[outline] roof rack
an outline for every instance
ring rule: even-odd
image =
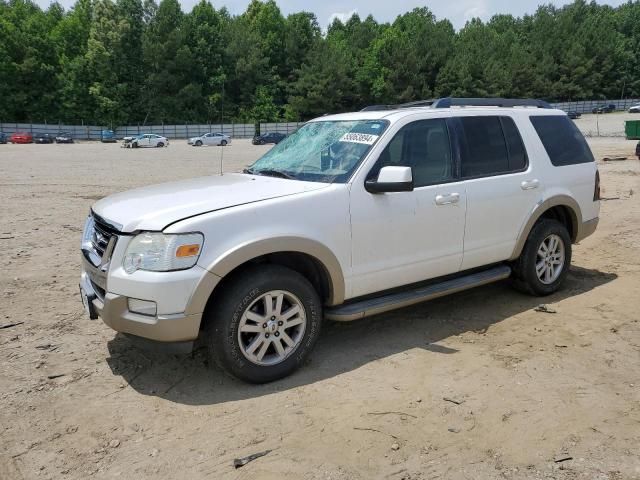
[[[534,99],[517,99],[495,98],[453,98],[449,97],[439,99],[432,102],[432,108],[449,108],[455,106],[475,106],[498,107],[531,107],[548,109],[552,108],[550,104],[542,100]]]
[[[456,98],[448,97],[439,99],[423,100],[393,105],[394,104],[384,105],[373,105],[365,107],[360,111],[381,111],[420,107],[443,108],[448,108],[458,106],[473,106],[496,107],[529,107],[549,109],[552,108],[550,104],[542,100],[532,99],[516,99],[494,98]]]
[[[422,100],[399,104],[389,104],[373,105],[365,107],[360,111],[378,111],[393,110],[405,108],[420,107],[430,107],[437,100]]]

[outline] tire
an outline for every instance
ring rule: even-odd
[[[260,140],[259,143],[259,145],[265,145],[265,141],[264,140]]]
[[[222,140],[220,144],[220,145],[224,147],[225,146],[226,146],[228,142],[226,140]]]
[[[132,142],[131,144],[131,148],[137,148],[139,147],[137,142]]]
[[[572,252],[571,239],[567,229],[563,224],[556,220],[543,218],[536,223],[531,231],[520,256],[514,263],[514,286],[521,291],[538,296],[550,295],[558,290],[562,284],[570,268]]]
[[[199,140],[195,142],[195,146],[199,147],[202,146],[202,141]]]
[[[245,269],[229,279],[221,295],[208,310],[206,336],[210,356],[216,364],[236,378],[252,383],[267,383],[287,376],[303,364],[318,339],[322,322],[322,304],[319,296],[309,281],[297,272],[278,265],[259,265]],[[277,309],[279,304],[283,315],[290,314],[292,308],[297,307],[299,312],[281,320],[276,311],[272,317],[266,316],[267,295],[272,295],[271,307]],[[287,326],[286,322],[291,322],[293,326]]]
[[[161,148],[165,146],[166,145],[162,142],[158,142],[156,146],[157,148]]]

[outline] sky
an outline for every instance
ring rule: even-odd
[[[432,0],[428,1],[404,0],[357,0],[353,1],[339,0],[276,0],[284,15],[301,11],[309,11],[314,12],[323,30],[336,17],[346,21],[353,13],[357,13],[363,19],[370,14],[379,22],[391,22],[400,14],[407,12],[416,7],[428,6],[438,19],[448,18],[457,30],[463,27],[466,21],[476,17],[486,20],[499,13],[509,13],[517,16],[521,16],[526,13],[534,13],[538,5],[542,3],[551,3],[557,6],[561,6],[570,2],[570,0]],[[241,14],[245,9],[251,0],[211,0],[216,8],[226,7],[233,14]],[[188,11],[200,0],[179,0],[184,11]],[[598,3],[617,6],[625,2],[625,0],[599,0]],[[71,7],[76,0],[57,0],[66,8]],[[35,0],[41,7],[46,8],[51,0]]]

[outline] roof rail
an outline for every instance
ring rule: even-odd
[[[531,107],[548,109],[552,108],[550,104],[542,100],[532,99],[516,99],[494,98],[456,98],[449,97],[437,99],[427,100],[422,100],[394,105],[392,104],[373,105],[365,107],[360,111],[380,111],[419,107],[444,108],[448,108],[456,106],[474,106],[497,107]]]
[[[389,104],[373,105],[365,107],[360,111],[378,111],[393,110],[405,108],[420,107],[430,107],[436,100],[419,100],[411,102],[399,104]]]
[[[552,108],[550,104],[542,100],[534,99],[517,99],[495,98],[453,98],[449,97],[439,99],[433,102],[432,107],[435,108],[449,108],[455,106],[475,106],[498,107],[531,107],[548,109]]]

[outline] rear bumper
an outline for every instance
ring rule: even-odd
[[[128,297],[107,292],[102,296],[94,287],[87,273],[83,271],[81,275],[80,286],[85,291],[93,309],[106,325],[117,331],[161,342],[175,342],[194,341],[198,336],[202,313],[184,313],[150,316],[131,312],[128,307]]]
[[[584,222],[578,226],[578,233],[577,231],[575,242],[579,242],[584,239],[593,234],[595,231],[599,222],[599,217],[595,217],[595,218]]]

